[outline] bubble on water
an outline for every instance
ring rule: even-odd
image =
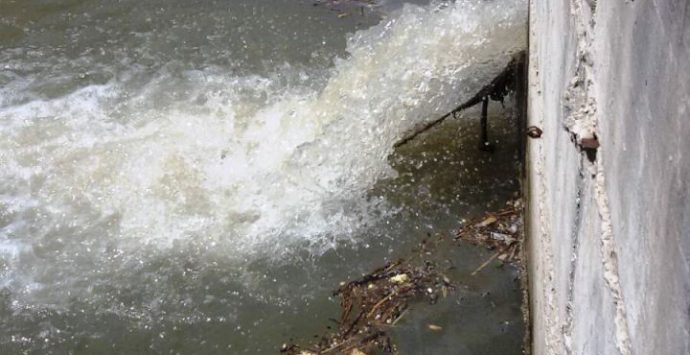
[[[512,54],[524,48],[526,7],[522,0],[474,1],[424,7],[408,6],[376,27],[349,36],[346,57],[340,58],[328,73],[283,65],[272,75],[237,75],[214,67],[191,69],[174,60],[160,66],[151,78],[142,83],[146,68],[132,64],[126,56],[119,58],[129,69],[97,78],[82,87],[53,91],[41,97],[26,88],[42,79],[32,74],[14,75],[0,91],[0,192],[0,254],[5,268],[0,275],[0,285],[17,291],[27,303],[33,297],[57,304],[87,292],[89,284],[109,298],[108,291],[110,281],[122,274],[132,275],[131,283],[165,284],[172,281],[151,276],[153,270],[166,270],[189,279],[198,271],[152,259],[148,255],[220,255],[241,265],[259,255],[280,258],[296,245],[318,255],[340,244],[393,212],[384,199],[366,194],[375,182],[396,174],[387,161],[394,143],[417,125],[446,112],[468,98],[508,64]],[[28,53],[17,48],[2,52],[12,68]],[[58,69],[67,65],[64,58],[48,58],[36,66],[55,64]],[[160,291],[148,290],[141,297],[156,298]],[[91,72],[83,72],[83,81],[91,80]],[[44,58],[37,52],[29,56]]]

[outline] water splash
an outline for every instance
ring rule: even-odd
[[[394,142],[419,123],[446,112],[470,96],[507,64],[512,54],[525,48],[526,3],[520,0],[474,1],[422,7],[406,6],[397,15],[368,30],[357,32],[348,39],[348,57],[337,60],[335,67],[325,72],[284,65],[269,76],[234,76],[216,67],[195,70],[173,61],[161,67],[145,85],[134,88],[127,78],[138,77],[137,68],[74,89],[64,95],[32,96],[20,90],[37,77],[16,77],[0,94],[0,164],[0,284],[25,295],[42,295],[52,302],[90,288],[86,285],[117,274],[139,263],[142,251],[159,252],[187,247],[243,261],[258,253],[279,256],[296,243],[316,253],[325,251],[391,212],[382,198],[368,195],[369,188],[377,181],[395,175],[387,162]]]

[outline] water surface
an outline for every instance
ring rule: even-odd
[[[450,231],[461,216],[500,202],[515,189],[509,152],[505,161],[479,164],[487,158],[458,142],[457,128],[446,128],[433,147],[411,145],[395,154],[392,144],[417,124],[448,111],[477,90],[510,60],[510,55],[524,47],[525,3],[516,0],[456,2],[417,6],[390,0],[377,6],[330,6],[295,0],[211,1],[7,1],[0,3],[0,313],[0,353],[271,353],[290,337],[308,337],[322,331],[337,308],[326,295],[341,280],[354,277],[413,244],[426,231]],[[481,251],[469,249],[459,260],[470,269],[482,258]],[[498,280],[511,280],[511,275],[497,274]]]

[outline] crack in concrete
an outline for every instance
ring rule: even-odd
[[[619,277],[619,267],[615,241],[611,219],[604,172],[601,156],[596,162],[593,168],[595,172],[595,199],[597,203],[598,212],[601,220],[601,234],[600,238],[602,263],[604,268],[604,278],[611,296],[613,300],[616,312],[614,321],[616,329],[616,345],[619,351],[623,355],[628,355],[632,354],[629,328],[622,290]]]
[[[584,0],[571,0],[571,15],[575,22],[577,43],[576,54],[578,59],[576,72],[566,93],[565,101],[567,114],[564,124],[567,130],[573,134],[576,141],[580,141],[584,138],[596,137],[595,133],[598,125],[597,104],[594,93],[596,84],[592,73],[594,64],[592,59],[591,50],[593,34],[596,23],[594,19],[596,6],[592,6]],[[614,322],[615,326],[616,346],[621,355],[628,355],[632,354],[629,328],[622,290],[619,278],[618,260],[609,207],[603,164],[603,157],[599,156],[589,167],[591,174],[594,178],[594,196],[601,224],[601,233],[600,238],[603,275],[609,293],[613,300],[615,311]]]

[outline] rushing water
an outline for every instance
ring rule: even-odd
[[[464,1],[415,5],[391,1],[372,6],[343,5],[339,8],[297,0],[206,1],[0,0],[0,354],[25,351],[65,353],[272,353],[283,339],[311,335],[322,327],[334,305],[316,300],[341,279],[354,275],[405,243],[398,234],[409,227],[442,228],[418,216],[451,215],[471,199],[467,187],[452,187],[458,178],[442,183],[448,195],[431,193],[398,173],[405,165],[391,163],[394,142],[416,125],[445,112],[473,94],[525,46],[526,3],[520,0]],[[419,212],[425,193],[436,211]]]

